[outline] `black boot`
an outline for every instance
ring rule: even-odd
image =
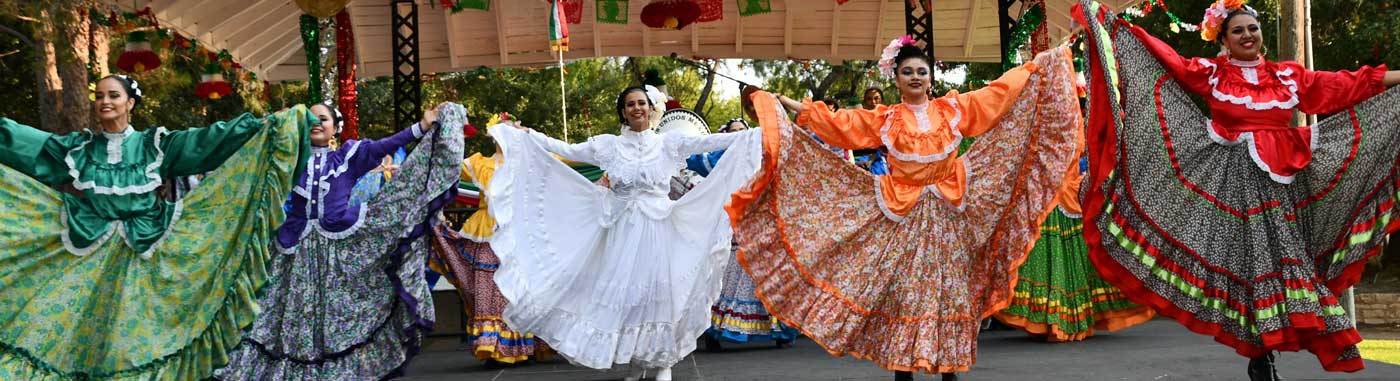
[[[958,379],[956,373],[950,373],[942,373],[941,376],[942,381],[957,381]]]
[[[911,372],[903,371],[896,371],[894,381],[911,381],[913,380]]]
[[[704,347],[707,352],[715,353],[722,351],[722,345],[713,335],[707,334],[704,337]]]
[[[1271,351],[1267,355],[1251,358],[1247,371],[1251,381],[1283,381],[1278,375],[1274,363],[1274,357]]]

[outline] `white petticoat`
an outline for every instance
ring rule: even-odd
[[[532,332],[573,363],[600,370],[628,362],[648,367],[672,366],[695,349],[697,339],[710,325],[710,307],[718,296],[730,246],[732,230],[724,207],[733,193],[753,178],[762,163],[761,136],[756,130],[736,138],[707,180],[673,203],[664,192],[644,192],[623,197],[592,183],[553,157],[522,130],[494,125],[490,130],[505,155],[487,191],[498,228],[490,243],[502,262],[494,278],[509,303],[503,316],[508,325],[522,332]]]

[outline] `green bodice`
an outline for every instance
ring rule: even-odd
[[[64,194],[64,245],[72,254],[85,255],[115,234],[120,235],[128,246],[144,257],[149,257],[172,221],[179,219],[181,204],[164,200],[157,191],[165,179],[201,174],[213,170],[236,151],[274,116],[263,118],[245,114],[229,121],[217,123],[209,127],[175,131],[159,128],[137,131],[129,127],[122,133],[96,133],[85,131],[56,136],[0,117],[0,163],[24,173],[48,185],[77,191]]]

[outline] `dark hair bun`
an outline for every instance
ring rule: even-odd
[[[901,47],[897,53],[894,60],[896,68],[903,66],[905,60],[913,58],[921,59],[926,63],[931,63],[931,59],[921,49],[916,46],[906,46]]]

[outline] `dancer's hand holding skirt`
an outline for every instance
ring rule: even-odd
[[[157,159],[186,154],[186,161],[175,163],[154,162],[163,173],[180,166],[217,165],[198,186],[175,204],[160,200],[154,192],[93,196],[91,187],[85,198],[59,192],[8,166],[0,165],[0,291],[0,380],[203,380],[223,363],[259,310],[254,300],[264,285],[273,250],[268,244],[284,217],[281,204],[291,189],[293,176],[315,117],[299,106],[267,118],[243,117],[205,129],[172,132],[144,131],[131,136],[158,136],[143,151],[126,142],[124,155],[158,152]],[[85,202],[150,201],[160,202],[169,226],[111,223],[88,245],[74,251],[74,237],[84,237],[66,207],[86,219],[107,211],[89,208]],[[181,139],[195,138],[182,148],[160,142],[177,136]],[[143,242],[134,232],[163,233],[153,242]],[[89,179],[89,173],[73,170],[79,179]],[[216,157],[225,150],[232,153],[226,160]],[[68,161],[69,168],[84,161]]]
[[[423,274],[430,248],[425,236],[430,233],[438,211],[451,200],[457,184],[463,153],[462,125],[466,119],[463,107],[450,103],[440,111],[441,128],[435,128],[420,138],[397,172],[378,193],[360,206],[362,212],[356,225],[341,232],[328,232],[313,220],[309,222],[296,246],[284,249],[273,258],[267,290],[257,303],[264,309],[236,351],[230,355],[229,365],[216,374],[222,380],[371,380],[397,377],[419,351],[425,332],[432,329],[434,312],[429,288]],[[264,245],[280,248],[271,238]]]
[[[830,353],[868,359],[888,369],[934,373],[966,371],[974,362],[979,321],[1009,303],[1015,269],[1039,235],[1039,228],[1073,155],[1079,120],[1068,49],[1062,46],[1035,58],[1040,70],[1030,74],[1024,90],[1009,95],[1008,113],[977,121],[968,131],[985,131],[956,165],[965,165],[966,185],[959,204],[944,199],[933,184],[902,214],[885,207],[879,187],[891,183],[831,154],[788,121],[773,95],[758,92],[753,97],[765,137],[765,166],[751,189],[736,194],[729,208],[740,247],[739,258],[757,283],[757,294],[775,317],[801,330]],[[918,165],[891,154],[892,173]],[[961,108],[945,115],[972,115]],[[864,138],[878,145],[883,134]],[[947,98],[930,99],[929,108]]]
[[[1287,82],[1266,81],[1304,111],[1331,107],[1336,112],[1310,128],[1311,135],[1296,153],[1310,155],[1310,162],[1286,179],[1276,174],[1281,168],[1265,168],[1273,148],[1262,139],[1225,140],[1183,87],[1208,94],[1207,103],[1226,97],[1211,94],[1211,82],[1180,83],[1164,66],[1179,70],[1181,58],[1139,28],[1120,21],[1098,3],[1086,1],[1075,11],[1088,33],[1090,71],[1089,184],[1084,204],[1085,233],[1092,259],[1105,278],[1135,300],[1254,359],[1273,351],[1311,351],[1328,371],[1355,371],[1364,367],[1356,345],[1361,339],[1336,296],[1359,280],[1366,259],[1377,251],[1388,233],[1396,230],[1395,205],[1400,183],[1400,88],[1381,92],[1379,74],[1369,82],[1344,80],[1343,74],[1292,70],[1264,71],[1272,62],[1258,69],[1257,77],[1275,76]],[[1275,112],[1277,107],[1231,102],[1264,112]],[[1334,78],[1325,82],[1310,80],[1323,75]],[[1288,133],[1308,130],[1283,126]],[[1357,94],[1364,102],[1346,103]]]

